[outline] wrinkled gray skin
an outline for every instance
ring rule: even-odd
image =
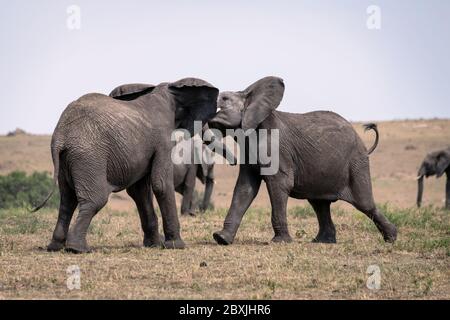
[[[112,94],[123,97],[119,100],[97,93],[86,95],[71,103],[63,113],[52,136],[51,148],[54,167],[54,174],[60,189],[61,198],[58,219],[48,250],[53,251],[65,248],[70,251],[80,253],[89,251],[86,235],[91,220],[106,203],[110,194],[125,189],[135,202],[140,216],[145,246],[158,246],[162,244],[167,248],[184,248],[185,244],[180,236],[180,228],[176,209],[173,179],[166,179],[173,176],[171,157],[172,142],[170,138],[172,131],[177,128],[186,128],[193,134],[193,120],[206,121],[215,114],[218,90],[203,80],[192,78],[187,78],[173,83],[163,83],[156,86],[140,85],[122,86],[114,90]],[[150,196],[151,192],[155,193],[161,212],[165,237],[162,243],[158,228],[158,222]],[[74,211],[78,205],[79,213],[70,231],[69,227]]]
[[[209,127],[221,130],[223,135],[226,128],[259,129],[279,129],[280,161],[279,171],[273,175],[260,175],[260,164],[241,164],[239,175],[234,191],[232,202],[221,231],[214,233],[214,239],[220,244],[226,245],[232,243],[244,214],[257,194],[262,180],[266,183],[272,207],[272,224],[275,235],[271,241],[278,242],[291,242],[286,216],[287,198],[307,199],[315,210],[319,224],[318,233],[313,242],[336,243],[335,227],[330,216],[330,204],[338,200],[347,201],[365,214],[373,221],[387,242],[395,242],[397,233],[396,227],[387,220],[376,207],[373,198],[369,167],[368,151],[350,123],[333,112],[319,111],[301,114],[297,114],[275,111],[281,101],[284,91],[283,79],[275,77],[267,77],[258,81],[242,92],[223,92],[219,95],[218,104],[219,111],[214,118],[209,121]],[[376,126],[372,125],[367,128],[376,130]]]
[[[445,172],[447,177],[446,184],[446,195],[445,208],[450,210],[450,147],[443,150],[436,151],[428,154],[423,161],[419,169],[417,178],[418,180],[417,206],[420,207],[422,202],[423,190],[424,177],[427,177],[436,175],[437,178],[441,177]]]
[[[176,148],[180,147],[185,149],[190,148],[193,157],[196,152],[198,157],[202,159],[202,164],[195,164],[192,156],[190,164],[174,164],[173,168],[174,178],[174,183],[175,191],[183,196],[181,207],[181,214],[195,216],[195,211],[193,197],[195,188],[196,176],[205,186],[204,197],[199,207],[200,211],[204,211],[208,208],[213,190],[214,182],[214,164],[211,160],[213,154],[211,150],[205,146],[201,140],[198,144],[194,144],[192,139],[183,139],[173,146]],[[119,100],[130,101],[134,100],[140,96],[140,90],[145,90],[154,86],[146,84],[125,84],[114,89],[109,96]],[[214,151],[228,159],[233,159],[231,163],[233,166],[236,162],[234,156],[224,143],[217,141],[208,145],[210,148],[214,148]],[[149,197],[154,197],[152,192]],[[197,135],[194,139],[200,139]]]

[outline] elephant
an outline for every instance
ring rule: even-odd
[[[249,153],[245,153],[245,159],[241,160],[239,174],[234,190],[231,204],[224,222],[222,230],[213,234],[215,241],[222,246],[232,244],[242,219],[258,192],[262,180],[266,183],[272,208],[271,220],[274,233],[273,242],[291,242],[287,221],[287,206],[288,198],[307,199],[316,213],[319,225],[319,231],[313,242],[336,243],[336,232],[330,213],[330,204],[338,200],[343,200],[351,204],[374,222],[386,242],[395,242],[397,234],[397,228],[387,220],[376,206],[373,198],[368,155],[375,150],[378,143],[378,130],[375,124],[366,124],[366,130],[375,130],[376,138],[374,145],[368,151],[350,123],[337,114],[329,111],[317,111],[300,114],[283,112],[275,110],[281,102],[285,87],[281,78],[271,76],[260,79],[243,91],[233,92],[220,92],[218,99],[218,112],[208,123],[209,127],[216,130],[215,135],[230,135],[230,129],[244,131],[246,136],[244,143],[238,141],[239,148],[246,150],[253,144],[258,144],[258,150],[264,150],[261,137],[251,142],[249,133],[266,128],[268,136],[278,133],[279,165],[278,171],[273,174],[262,174],[262,170],[266,165],[259,154],[255,163],[248,163]]]
[[[435,175],[439,179],[445,172],[447,177],[446,184],[446,195],[445,208],[450,211],[450,146],[446,149],[432,152],[427,155],[423,161],[419,169],[417,178],[418,182],[417,205],[419,208],[422,203],[424,177],[427,177]]]
[[[226,145],[218,141],[214,144],[207,145],[214,150],[209,149],[197,135],[195,136],[189,139],[182,138],[173,146],[179,150],[190,149],[193,156],[195,152],[198,159],[202,159],[201,163],[194,163],[194,160],[187,163],[175,163],[173,167],[175,191],[182,195],[181,214],[195,216],[195,211],[193,199],[196,180],[197,177],[205,187],[204,195],[199,207],[200,211],[205,212],[209,206],[211,197],[215,183],[214,178],[214,161],[213,157],[215,152],[221,155],[227,159],[232,159],[229,164],[235,165],[237,161],[232,152],[228,149]],[[142,84],[124,84],[116,88],[108,94],[111,97],[120,100],[131,101],[139,97],[135,92],[141,88],[152,87],[152,85]],[[193,143],[195,139],[198,143]],[[151,193],[150,197],[154,196]]]
[[[137,206],[144,235],[143,245],[147,247],[161,246],[173,249],[181,249],[186,246],[180,235],[180,227],[176,207],[173,179],[166,179],[173,176],[173,166],[171,160],[172,142],[170,138],[173,130],[182,128],[194,134],[194,121],[207,122],[216,112],[218,89],[206,81],[195,78],[185,78],[172,83],[162,83],[156,86],[140,84],[119,87],[113,91],[121,100],[97,93],[88,94],[69,104],[62,114],[52,136],[51,151],[54,168],[55,189],[59,185],[60,195],[60,204],[58,217],[51,241],[47,248],[50,252],[64,249],[78,254],[91,251],[85,238],[92,219],[106,204],[111,193],[126,190]],[[158,229],[158,221],[150,195],[154,193],[160,207],[165,238],[161,239]],[[79,213],[73,225],[69,228],[73,214],[78,205]],[[46,201],[33,210],[39,210]]]
[[[197,145],[193,145],[190,140],[182,140],[177,145],[177,147],[188,144],[198,156],[202,158],[202,163],[198,164],[194,163],[193,161],[189,164],[182,163],[178,164],[174,164],[174,181],[175,191],[182,195],[181,214],[195,216],[195,210],[193,198],[197,177],[205,187],[204,195],[199,208],[201,212],[206,211],[209,206],[214,184],[214,163],[212,159],[214,155],[211,150],[202,143]]]

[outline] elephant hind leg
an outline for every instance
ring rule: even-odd
[[[60,175],[58,179],[59,188],[60,192],[60,200],[58,217],[57,221],[50,244],[46,247],[48,251],[58,251],[63,249],[65,244],[66,239],[70,223],[74,212],[78,204],[78,203],[75,191],[71,188],[62,175]]]
[[[331,218],[330,208],[331,202],[324,200],[308,200],[312,206],[317,216],[318,221],[319,225],[319,230],[317,236],[313,240],[313,242],[322,243],[336,243],[336,232],[334,224]]]
[[[397,235],[397,228],[377,209],[373,197],[370,176],[368,166],[361,174],[354,174],[351,180],[351,194],[349,202],[357,209],[362,212],[374,222],[377,228],[383,236],[384,240],[391,243],[395,242]]]
[[[153,194],[151,188],[151,182],[149,177],[145,177],[127,189],[127,192],[134,201],[137,207],[139,214],[144,237],[143,243],[145,247],[159,247],[162,245],[163,237],[159,234],[158,227],[158,218],[155,212],[153,204]]]
[[[86,237],[87,235],[88,229],[93,217],[106,205],[108,198],[109,194],[104,197],[99,197],[94,200],[81,200],[79,203],[79,212],[76,219],[75,223],[68,233],[66,243],[66,250],[70,252],[77,253],[85,253],[91,251],[87,243]]]

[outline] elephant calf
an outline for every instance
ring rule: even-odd
[[[234,191],[232,202],[221,231],[214,233],[214,239],[220,244],[226,245],[232,243],[244,214],[257,194],[262,180],[266,183],[272,207],[272,224],[275,235],[272,242],[292,242],[288,229],[286,214],[288,198],[307,199],[315,210],[319,224],[319,232],[313,241],[332,243],[336,242],[335,227],[330,216],[330,204],[338,200],[347,201],[364,213],[373,221],[387,242],[395,242],[397,234],[396,227],[388,221],[376,207],[373,199],[368,156],[376,147],[378,139],[378,132],[375,125],[368,125],[365,129],[373,129],[376,133],[377,138],[373,147],[368,151],[350,123],[333,112],[319,111],[302,114],[297,114],[275,111],[282,99],[284,92],[284,84],[282,79],[275,77],[266,77],[253,84],[243,91],[220,93],[218,100],[219,112],[209,122],[210,127],[221,131],[222,135],[227,133],[227,129],[242,129],[247,132],[252,129],[268,129],[268,137],[274,129],[278,129],[279,139],[279,169],[275,174],[267,175],[260,174],[265,162],[258,156],[256,164],[241,163],[239,175]],[[240,144],[241,150],[251,143],[247,138],[244,145]],[[266,143],[259,139],[256,144]],[[261,145],[257,150],[265,150]]]
[[[422,163],[419,169],[417,178],[418,182],[417,207],[420,207],[422,202],[423,190],[423,181],[425,177],[436,175],[437,178],[441,177],[445,172],[447,177],[446,184],[446,193],[445,208],[450,210],[450,146],[449,148],[429,153],[425,158]]]
[[[214,155],[201,141],[198,145],[193,144],[191,139],[184,140],[178,142],[175,148],[179,148],[180,147],[184,149],[190,148],[202,160],[202,164],[197,164],[192,161],[189,163],[174,164],[174,181],[175,191],[182,195],[181,214],[184,215],[195,215],[194,201],[193,197],[197,177],[205,186],[204,196],[200,205],[200,210],[204,211],[208,208],[214,185],[214,163],[212,159]]]

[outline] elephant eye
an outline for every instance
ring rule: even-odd
[[[222,101],[227,101],[230,99],[226,96],[222,96]]]

